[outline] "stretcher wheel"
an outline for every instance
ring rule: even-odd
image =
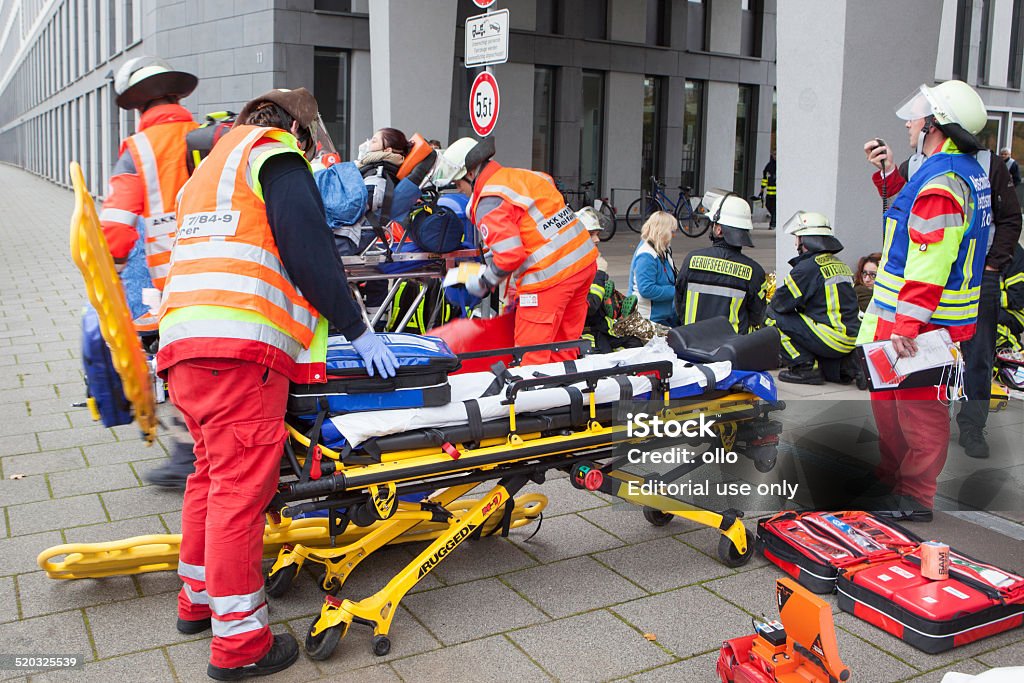
[[[776,446],[772,445],[764,445],[760,446],[754,446],[747,449],[746,454],[752,460],[757,471],[764,473],[772,471],[776,463],[778,450]]]
[[[645,519],[651,524],[658,527],[665,526],[672,521],[674,515],[662,511],[651,507],[644,507],[642,511]]]
[[[739,553],[730,538],[724,534],[720,536],[718,547],[718,556],[721,562],[726,566],[732,568],[736,568],[744,565],[749,561],[753,554],[754,548],[754,538],[750,531],[745,529],[746,541],[746,552],[742,554]]]
[[[317,661],[322,661],[331,657],[341,639],[345,628],[344,623],[329,627],[317,635],[313,637],[312,632],[319,618],[315,618],[307,634],[305,641],[305,649],[310,658]]]
[[[276,572],[269,573],[265,580],[265,591],[268,596],[275,598],[279,598],[286,594],[292,585],[297,575],[300,566],[296,564],[291,564],[283,567]]]
[[[385,656],[390,652],[391,646],[391,641],[386,635],[375,635],[372,640],[372,646],[374,654],[379,657]]]
[[[319,573],[317,580],[318,586],[324,591],[333,594],[339,590],[340,586],[338,582],[337,577],[328,575],[326,571]]]

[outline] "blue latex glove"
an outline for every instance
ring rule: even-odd
[[[465,284],[465,288],[470,295],[482,299],[488,295],[492,288],[490,283],[485,277],[482,271],[480,274],[469,279]]]
[[[368,374],[373,377],[376,371],[384,378],[389,378],[395,376],[399,364],[397,358],[387,347],[383,340],[372,331],[367,331],[352,342],[353,347],[365,363]]]
[[[480,303],[481,298],[471,295],[464,284],[457,284],[445,288],[444,293],[446,298],[451,304],[464,310],[471,309]]]

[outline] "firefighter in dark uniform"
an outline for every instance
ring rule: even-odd
[[[1011,261],[1003,268],[1001,282],[1000,303],[996,339],[996,348],[1022,351],[1021,336],[1024,331],[1024,247],[1017,243]]]
[[[835,255],[844,248],[835,236],[827,218],[820,213],[799,211],[785,224],[785,232],[795,236],[799,256],[789,261],[792,270],[776,291],[769,306],[769,324],[774,324],[781,333],[783,360],[788,367],[779,374],[780,381],[804,384],[823,384],[826,379],[845,383],[859,378],[852,355],[860,325],[859,312],[851,269]]]
[[[764,269],[755,261],[742,253],[742,247],[753,246],[751,234],[753,228],[749,203],[731,192],[709,191],[701,201],[712,223],[709,235],[714,245],[710,247],[693,251],[683,260],[676,278],[675,308],[680,322],[684,325],[719,316],[726,317],[738,333],[745,334],[764,323],[767,287]]]
[[[761,181],[761,196],[766,210],[769,214],[770,222],[769,227],[773,230],[776,226],[776,199],[777,195],[776,176],[776,154],[772,150],[769,161],[764,168]]]

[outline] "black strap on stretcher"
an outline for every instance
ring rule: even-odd
[[[463,402],[467,415],[467,426],[469,427],[471,440],[479,444],[484,440],[482,412],[476,399],[471,399]]]
[[[321,396],[318,400],[320,409],[317,414],[314,424],[310,431],[306,435],[309,441],[306,452],[306,458],[302,469],[299,473],[299,482],[305,482],[309,481],[311,475],[314,462],[314,458],[320,439],[322,427],[328,413],[328,406],[326,397]]]
[[[715,386],[717,381],[714,372],[704,364],[692,364],[692,366],[701,372],[707,380],[707,384],[702,393],[709,393],[715,390]]]

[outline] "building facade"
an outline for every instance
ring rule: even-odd
[[[465,18],[484,11],[468,0],[91,0],[8,0],[0,5],[0,159],[66,185],[68,161],[81,160],[91,190],[102,195],[121,139],[134,130],[135,114],[119,111],[114,103],[113,74],[125,60],[144,54],[158,55],[201,78],[198,90],[183,103],[196,114],[238,108],[248,99],[273,87],[308,87],[317,95],[326,124],[344,158],[379,127],[392,126],[446,142],[469,133],[468,86],[479,70],[463,68]],[[773,141],[775,65],[775,0],[499,0],[496,6],[510,11],[509,62],[493,67],[501,91],[501,108],[494,134],[501,163],[547,171],[569,189],[589,180],[623,209],[653,175],[673,186],[734,188],[745,194],[755,193]]]

